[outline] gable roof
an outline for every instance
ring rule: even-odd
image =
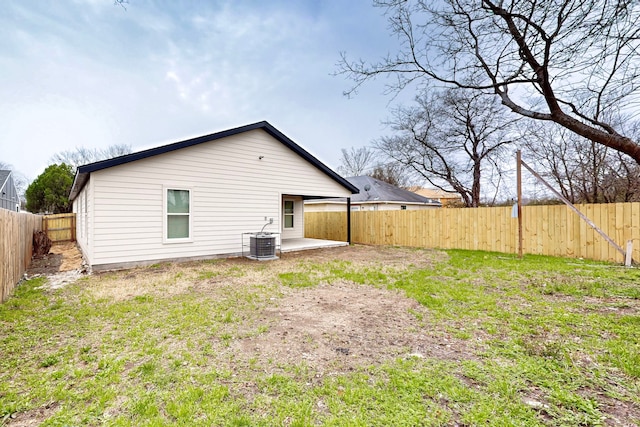
[[[358,188],[359,193],[351,197],[351,203],[382,203],[391,202],[402,203],[425,204],[436,206],[442,206],[438,200],[427,198],[410,191],[405,190],[388,183],[369,176],[354,176],[346,178],[351,184]],[[316,203],[332,202],[336,201],[343,202],[347,199],[339,198],[326,198],[328,199],[317,200]]]
[[[0,170],[0,192],[5,186],[8,180],[9,175],[10,177],[11,171],[7,170]]]
[[[16,204],[20,204],[20,197],[15,181],[12,177],[12,170],[0,170],[0,199],[6,203],[7,201],[11,202],[15,202]]]
[[[410,191],[405,190],[388,183],[369,176],[353,176],[346,179],[359,189],[360,193],[351,198],[351,203],[374,202],[402,202],[428,204],[439,204],[439,202],[419,195]]]
[[[20,198],[19,196],[17,187],[14,179],[9,179],[12,175],[12,170],[0,170],[0,196],[2,196],[1,192],[6,191],[8,182],[11,182],[13,189],[13,195],[12,199],[19,202]]]
[[[266,121],[259,122],[211,134],[186,140],[109,159],[92,163],[78,167],[70,193],[69,199],[73,202],[88,180],[90,173],[116,166],[185,148],[254,130],[261,129],[290,149],[348,190],[353,194],[358,192],[357,188],[348,181],[329,168],[278,130]]]

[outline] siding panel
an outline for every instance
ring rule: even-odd
[[[81,250],[86,261],[90,263],[93,257],[91,249],[92,247],[91,236],[93,235],[92,224],[92,215],[91,206],[92,208],[91,191],[91,179],[76,198],[73,204],[73,212],[76,213],[76,241]]]

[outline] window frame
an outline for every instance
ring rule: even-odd
[[[191,187],[179,186],[171,186],[165,185],[163,188],[163,225],[162,236],[164,244],[185,243],[193,242],[193,190]],[[173,190],[174,191],[188,191],[189,199],[189,213],[168,213],[168,193]],[[168,238],[168,231],[169,216],[188,216],[188,237],[184,238]]]
[[[295,229],[295,200],[288,199],[284,199],[283,202],[283,229],[285,229],[290,230]],[[289,201],[292,205],[292,212],[287,214],[287,210],[286,206]],[[291,216],[291,226],[287,226],[287,222],[286,220],[287,216]]]

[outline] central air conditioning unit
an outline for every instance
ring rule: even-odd
[[[276,259],[276,237],[268,233],[256,233],[250,236],[250,257],[260,260],[272,259]]]

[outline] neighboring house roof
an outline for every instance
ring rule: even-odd
[[[12,171],[8,170],[0,170],[0,195],[1,197],[3,191],[7,191],[7,185],[10,181],[9,178],[11,177]],[[14,187],[13,196],[14,194],[14,199],[18,201],[19,203],[19,197],[17,188],[15,185],[15,181],[12,179],[11,181]]]
[[[254,130],[261,129],[292,150],[335,181],[353,193],[357,193],[358,189],[348,181],[336,173],[287,137],[266,121],[256,123],[178,142],[146,150],[85,165],[78,167],[69,198],[73,201],[85,185],[89,177],[90,173],[123,164],[143,159],[181,149]]]
[[[6,184],[11,173],[11,171],[7,170],[0,170],[0,191],[4,188]]]
[[[18,193],[18,190],[12,177],[12,171],[8,170],[0,170],[0,208],[5,209],[13,210],[17,207],[19,211],[20,197]]]
[[[345,179],[358,188],[359,193],[351,197],[351,204],[366,203],[385,203],[389,202],[402,203],[429,204],[437,206],[441,205],[439,201],[424,197],[410,191],[405,190],[383,181],[367,176],[353,176]],[[338,198],[331,198],[329,199],[317,200],[316,203],[330,202],[335,201],[344,201],[344,199]]]

